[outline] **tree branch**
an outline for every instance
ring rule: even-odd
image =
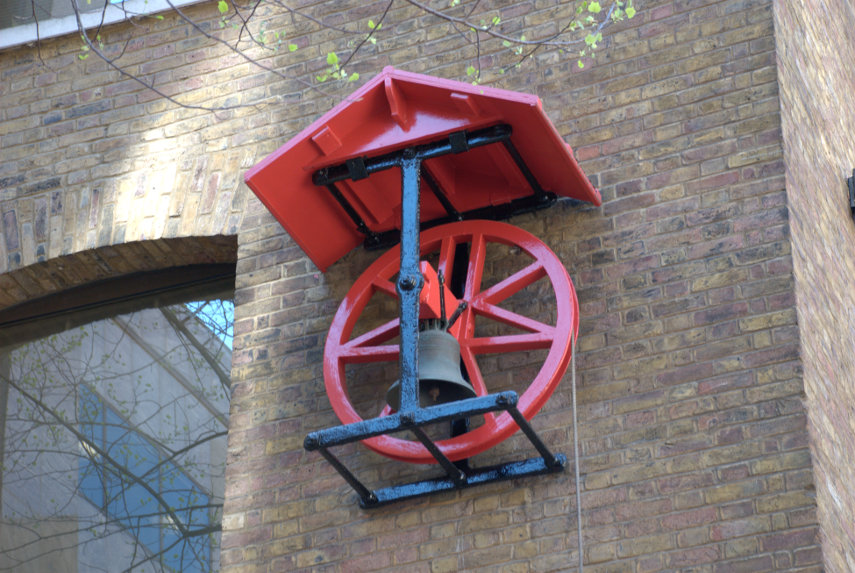
[[[110,456],[108,452],[96,444],[71,424],[65,421],[62,416],[57,414],[46,404],[28,392],[10,378],[4,378],[6,383],[39,408],[48,413],[63,427],[77,438],[80,442],[84,443],[94,451],[120,473],[127,476],[133,482],[142,487],[164,508],[164,512],[176,523],[182,533],[186,533],[186,529],[180,521],[174,511],[170,509],[169,505],[163,497],[147,483],[125,468]]]

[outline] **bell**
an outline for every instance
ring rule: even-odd
[[[421,407],[427,407],[473,397],[477,395],[470,383],[463,378],[460,368],[460,347],[458,341],[450,333],[440,329],[428,329],[419,333],[418,348],[418,368],[419,402]],[[400,406],[400,380],[396,380],[386,393],[386,402],[396,411]]]

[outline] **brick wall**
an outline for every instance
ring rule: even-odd
[[[706,571],[821,570],[811,464],[808,447],[791,254],[772,1],[652,0],[640,3],[637,18],[611,28],[610,42],[584,70],[556,51],[542,50],[520,69],[485,76],[485,82],[536,94],[605,198],[602,209],[561,203],[549,210],[512,220],[547,242],[565,263],[578,289],[582,311],[578,361],[584,552],[587,571]],[[4,218],[0,281],[35,275],[48,290],[64,286],[50,271],[58,258],[155,239],[238,234],[234,383],[222,561],[224,571],[341,570],[448,571],[477,568],[527,571],[572,570],[577,560],[574,472],[475,488],[365,513],[344,481],[318,456],[301,449],[306,432],[338,423],[323,390],[321,363],[325,334],[340,299],[376,254],[356,250],[322,275],[239,181],[242,173],[343,97],[351,87],[318,90],[268,74],[193,34],[178,17],[109,29],[110,34],[134,36],[128,64],[189,104],[265,103],[216,113],[177,108],[93,59],[75,62],[80,44],[73,37],[44,43],[40,55],[51,67],[40,67],[36,50],[27,47],[0,53],[0,209]],[[393,5],[378,42],[353,70],[367,78],[386,65],[460,80],[471,52],[458,34],[404,2]],[[288,76],[323,70],[326,51],[348,49],[335,33],[285,21],[281,26],[302,47],[293,54],[256,55]],[[556,452],[572,453],[569,376],[533,423]],[[500,3],[507,32],[527,31],[528,37],[557,30],[556,1]],[[307,2],[305,9],[335,25],[376,18],[386,5],[355,2]],[[340,453],[366,480],[389,481],[413,468],[394,466],[359,446]],[[509,380],[525,376],[531,365],[500,359],[492,367]],[[187,9],[216,30],[216,4]],[[487,62],[505,57],[484,47]],[[513,439],[501,454],[524,443]]]
[[[855,144],[851,141],[855,125],[853,89],[855,78],[851,63],[855,43],[850,34],[855,22],[855,7],[848,3],[812,1],[800,3],[778,3],[775,12],[778,46],[786,172],[796,283],[796,294],[804,372],[820,522],[827,571],[841,572],[855,570],[855,526],[851,515],[855,502],[855,474],[849,462],[855,454],[855,430],[851,423],[855,391],[855,359],[851,353],[855,322],[855,299],[851,287],[855,269],[855,228],[848,204],[846,181],[855,166]]]
[[[501,86],[539,93],[549,113],[605,196],[602,210],[564,205],[512,221],[547,241],[567,265],[579,291],[583,315],[579,357],[585,556],[589,571],[650,571],[683,568],[715,571],[820,570],[796,326],[771,6],[769,2],[650,2],[638,18],[615,29],[614,46],[583,71],[554,52],[540,54],[532,65],[501,79]],[[239,269],[250,274],[237,294],[250,311],[239,324],[241,347],[235,373],[240,383],[234,404],[232,458],[223,561],[229,571],[406,569],[440,572],[475,568],[529,571],[573,569],[576,559],[573,473],[468,490],[369,512],[358,509],[355,495],[319,456],[299,449],[306,432],[337,424],[323,391],[320,359],[330,318],[343,294],[375,255],[356,251],[321,276],[261,209],[245,219],[254,236],[241,235]],[[414,51],[390,47],[382,59],[409,70],[459,77],[452,51],[459,47],[429,21],[420,21],[396,40],[407,46],[406,33],[437,39]],[[564,383],[534,423],[557,451],[572,452],[569,385]],[[399,470],[360,447],[340,454],[362,477],[382,481]],[[519,6],[519,19],[549,25],[548,3]]]
[[[0,222],[0,307],[90,281],[130,272],[185,264],[235,261],[234,239],[248,194],[242,185],[242,173],[256,155],[227,144],[243,127],[235,111],[215,115],[198,110],[177,108],[111,68],[96,56],[80,61],[81,40],[73,36],[42,42],[40,48],[22,47],[0,52]],[[127,39],[132,39],[119,62],[129,71],[190,103],[219,96],[221,78],[205,76],[204,64],[191,57],[199,51],[185,24],[175,17],[164,21],[144,20],[134,25],[114,25],[103,31],[107,54],[116,57]],[[206,56],[223,62],[227,53],[213,49]],[[195,17],[205,12],[196,7],[187,13]],[[204,236],[201,240],[170,241]],[[177,51],[181,57],[166,57]]]

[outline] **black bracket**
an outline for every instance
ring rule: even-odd
[[[504,392],[461,400],[424,408],[419,404],[418,387],[419,296],[425,282],[419,268],[420,252],[419,236],[420,230],[419,203],[420,183],[423,178],[422,164],[424,160],[450,153],[463,153],[474,147],[502,142],[518,165],[523,161],[510,142],[511,127],[507,125],[498,125],[473,132],[460,132],[440,141],[395,151],[378,157],[356,160],[320,170],[313,175],[313,183],[328,188],[339,201],[344,198],[336,191],[335,182],[363,178],[374,172],[397,167],[401,173],[400,269],[396,286],[399,299],[399,361],[400,403],[395,414],[330,428],[309,434],[305,439],[304,448],[310,451],[318,450],[358,494],[362,508],[370,508],[405,499],[502,480],[562,471],[567,459],[563,454],[553,455],[517,408],[518,397],[515,392]],[[467,463],[452,462],[420,428],[441,422],[465,420],[475,415],[499,411],[508,412],[539,453],[540,457],[474,470]],[[328,450],[332,447],[401,431],[411,431],[446,472],[447,477],[415,482],[371,491]],[[543,190],[523,163],[520,168],[533,187],[533,194],[515,207],[530,209],[550,205],[556,198]],[[360,229],[366,226],[346,202],[343,207]],[[429,174],[426,180],[434,193],[442,194]],[[449,216],[457,220],[462,215],[452,210]]]
[[[499,481],[563,471],[567,458],[562,454],[552,454],[528,422],[517,409],[518,397],[512,390],[409,411],[326,429],[311,433],[305,438],[304,446],[307,451],[319,451],[358,494],[362,508],[372,508],[398,501]],[[449,460],[421,429],[425,426],[491,412],[507,411],[538,452],[539,457],[478,469],[462,468]],[[368,488],[330,452],[330,448],[376,436],[392,434],[412,430],[446,472],[447,476],[373,490]]]
[[[855,218],[855,169],[853,169],[853,175],[847,179],[847,183],[849,192],[849,201],[851,213],[852,217]]]
[[[424,160],[449,154],[459,154],[484,145],[501,144],[531,188],[532,194],[511,200],[506,204],[492,205],[463,212],[457,209],[442,190],[428,169],[420,165],[422,177],[448,214],[433,220],[421,222],[421,228],[425,229],[450,222],[475,219],[503,220],[521,214],[551,206],[558,199],[554,193],[544,190],[511,140],[512,128],[505,123],[477,130],[453,132],[437,141],[416,146],[410,149],[420,160]],[[313,176],[314,183],[327,189],[353,223],[358,231],[365,235],[364,248],[371,250],[391,247],[400,240],[400,230],[376,231],[372,230],[336,186],[339,181],[349,180],[356,181],[367,178],[373,173],[400,166],[403,149],[372,157],[359,157],[348,160],[341,164],[318,170]]]

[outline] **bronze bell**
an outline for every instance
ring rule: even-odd
[[[421,407],[427,407],[477,396],[474,389],[462,376],[460,366],[460,346],[454,336],[441,329],[429,328],[419,333],[418,348],[418,366],[419,402]],[[400,380],[396,380],[386,393],[386,401],[396,411],[400,406]]]

